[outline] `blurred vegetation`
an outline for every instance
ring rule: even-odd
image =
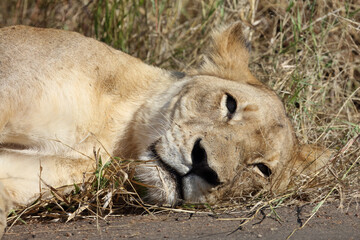
[[[20,24],[42,27],[60,28],[80,32],[87,36],[92,36],[116,48],[131,54],[149,63],[164,67],[185,68],[193,64],[185,61],[191,58],[195,61],[199,53],[198,51],[203,45],[212,29],[215,22],[220,23],[224,16],[224,10],[227,5],[223,0],[210,1],[168,0],[74,0],[69,1],[59,0],[48,1],[44,0],[8,0],[0,3],[0,26]],[[235,3],[231,8],[235,8],[239,4]]]
[[[359,166],[360,144],[356,138],[360,131],[360,2],[356,0],[316,0],[203,0],[15,0],[2,0],[0,4],[0,27],[17,24],[22,24],[40,27],[50,27],[76,31],[103,41],[112,46],[139,58],[146,62],[160,67],[185,71],[198,65],[209,42],[212,30],[222,25],[236,21],[242,21],[248,38],[252,45],[250,67],[256,77],[273,88],[283,100],[301,142],[316,143],[335,149],[343,149],[330,174],[313,186],[313,191],[318,193],[317,199],[323,199],[326,194],[333,191],[344,200],[358,199],[360,186]],[[346,172],[346,179],[339,180],[338,176],[343,176]],[[350,147],[344,149],[345,144]]]

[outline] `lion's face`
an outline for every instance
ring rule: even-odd
[[[248,54],[241,39],[241,25],[235,24],[223,31],[215,32],[212,50],[206,57],[201,68],[174,83],[165,93],[154,96],[139,110],[135,117],[132,134],[132,151],[137,153],[133,155],[148,162],[139,166],[136,171],[139,179],[149,186],[147,196],[150,201],[156,203],[176,204],[181,200],[200,202],[207,201],[236,193],[241,194],[262,188],[270,189],[276,191],[286,187],[293,172],[302,173],[311,173],[323,166],[330,153],[309,145],[299,146],[292,127],[285,113],[283,105],[276,94],[253,77],[248,68]]]
[[[205,201],[207,194],[216,187],[229,184],[244,171],[250,172],[249,176],[253,178],[258,182],[271,184],[270,179],[277,175],[277,170],[281,169],[281,165],[289,161],[296,141],[291,125],[286,117],[282,103],[274,93],[265,87],[230,81],[210,76],[196,76],[182,80],[186,82],[173,98],[161,107],[161,111],[154,116],[153,125],[147,127],[152,131],[153,141],[147,143],[148,147],[142,155],[142,160],[152,160],[147,165],[138,167],[138,175],[143,182],[157,187],[149,189],[149,197],[151,201],[175,204],[180,198],[189,201]],[[239,189],[246,186],[233,186]]]

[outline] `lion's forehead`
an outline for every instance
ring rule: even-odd
[[[206,91],[201,90],[192,92],[187,90],[184,94],[180,94],[174,99],[170,109],[167,113],[170,119],[175,123],[172,125],[177,127],[181,125],[183,129],[190,132],[203,131],[215,131],[222,135],[228,132],[227,138],[234,138],[238,136],[238,131],[256,136],[261,134],[263,136],[271,133],[275,134],[278,130],[291,128],[282,104],[280,100],[274,95],[270,95],[264,94],[264,98],[255,97],[253,98],[247,93],[232,90],[232,95],[236,94],[237,104],[237,109],[231,121],[224,120],[224,115],[221,111],[221,98],[225,93],[226,89],[216,89],[205,94],[202,94]]]
[[[183,86],[183,88],[174,99],[173,111],[179,110],[179,118],[183,118],[187,115],[194,118],[198,117],[205,118],[207,115],[213,117],[216,112],[220,107],[221,99],[224,94],[229,94],[235,97],[239,106],[238,111],[240,111],[245,118],[251,118],[252,121],[256,120],[259,121],[273,121],[278,122],[275,124],[283,124],[283,120],[286,116],[282,102],[274,92],[263,86],[252,85],[245,83],[240,83],[209,76],[200,76]]]

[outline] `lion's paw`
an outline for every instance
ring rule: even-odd
[[[10,206],[10,202],[6,193],[0,181],[0,240],[2,236],[3,236],[5,227],[6,227],[6,222],[7,212]]]

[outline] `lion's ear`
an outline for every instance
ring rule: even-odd
[[[300,146],[300,147],[299,151],[295,159],[295,163],[294,164],[298,173],[303,174],[310,176],[314,174],[323,168],[331,159],[331,157],[333,153],[333,151],[328,149],[313,145],[307,144]]]
[[[242,31],[242,26],[240,22],[237,22],[227,27],[221,28],[216,31],[212,34],[212,44],[208,53],[204,58],[204,62],[199,71],[200,74],[210,75],[220,77],[225,79],[253,84],[261,84],[251,73],[248,67],[249,54],[245,42]]]
[[[278,175],[273,177],[272,191],[277,192],[281,192],[288,188],[294,177],[299,176],[306,176],[310,177],[314,176],[326,166],[330,161],[334,152],[331,150],[314,145],[306,144],[298,147],[293,156],[290,162],[286,163],[277,174]]]

